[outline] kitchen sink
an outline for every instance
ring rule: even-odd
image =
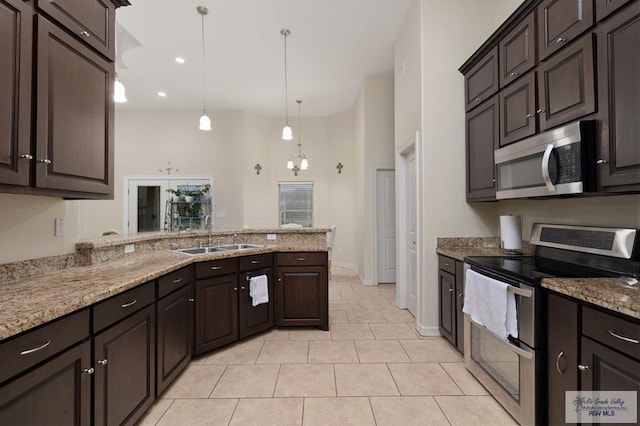
[[[193,255],[198,254],[202,254],[220,252],[238,250],[244,250],[256,248],[260,248],[264,247],[260,245],[244,244],[230,244],[226,245],[222,245],[207,247],[199,247],[180,249],[175,251]]]

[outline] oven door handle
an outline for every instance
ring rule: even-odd
[[[524,358],[528,360],[532,360],[534,356],[534,353],[525,349],[520,348],[500,337],[484,326],[474,322],[468,314],[465,314],[465,317],[469,320],[471,324],[481,328],[510,350],[519,356]]]
[[[529,298],[531,298],[533,294],[532,290],[528,290],[516,287],[510,285],[507,287],[507,291],[509,291],[517,295]]]
[[[542,176],[545,184],[548,190],[555,193],[556,189],[553,183],[550,175],[549,166],[550,159],[552,152],[555,147],[554,144],[548,144],[544,152],[542,162]]]

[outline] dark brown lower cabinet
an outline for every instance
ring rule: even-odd
[[[448,340],[454,347],[456,344],[455,301],[455,275],[451,274],[448,272],[441,270],[439,272],[439,282],[438,280],[440,309],[439,316],[439,327],[441,335]]]
[[[580,329],[579,320],[580,307],[578,303],[551,293],[547,293],[547,319],[548,323],[547,344],[547,379],[546,398],[548,410],[548,425],[565,424],[565,391],[578,391],[578,370]]]
[[[0,387],[0,425],[91,425],[91,377],[89,369],[91,365],[91,349],[90,342],[86,341],[66,351],[26,374]]]
[[[98,334],[94,338],[94,363],[95,367],[94,384],[94,425],[113,425],[134,424],[153,403],[155,396],[155,331],[154,306],[150,305]]]
[[[194,306],[193,285],[189,284],[159,300],[156,304],[157,336],[156,347],[156,395],[160,395],[186,366],[192,358],[193,340],[193,324]]]
[[[237,274],[233,274],[204,279],[196,281],[195,302],[195,356],[238,340],[238,281]]]
[[[271,328],[274,326],[274,274],[272,268],[261,270],[248,272],[240,275],[240,289],[238,299],[238,334],[241,339]],[[255,306],[253,306],[250,294],[250,278],[259,275],[266,275],[268,280],[269,292],[269,302]]]
[[[278,266],[278,277],[276,285],[277,300],[276,315],[276,324],[280,326],[316,326],[324,330],[328,330],[328,293],[327,266]]]

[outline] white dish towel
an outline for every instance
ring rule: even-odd
[[[491,278],[468,269],[466,273],[464,305],[463,312],[469,315],[474,322],[484,326],[498,336],[507,339],[508,335],[517,338],[518,334],[516,305],[514,293],[508,291],[509,284]]]
[[[258,275],[250,278],[250,295],[252,299],[252,306],[256,306],[260,304],[269,303],[268,281],[268,277],[265,275]]]

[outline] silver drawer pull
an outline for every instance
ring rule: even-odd
[[[561,37],[560,37],[555,41],[558,43],[562,43],[566,41],[566,39]]]
[[[84,30],[80,32],[79,35],[85,37],[90,37],[90,33]]]
[[[131,300],[133,301],[127,302],[121,305],[122,308],[127,308],[131,306],[132,306],[137,303],[137,300],[135,299]]]
[[[251,264],[259,264],[262,262],[258,260],[253,260],[252,259]]]
[[[579,370],[584,371],[589,370],[589,366],[587,365],[585,365],[579,364],[578,367]]]
[[[513,77],[520,75],[519,74],[518,72],[517,72],[513,72],[509,75]]]
[[[40,163],[45,164],[47,164],[48,165],[52,163],[51,160],[47,159],[42,159],[37,161]]]
[[[297,257],[296,260],[299,261],[304,261],[307,259],[303,257]]]
[[[181,277],[179,278],[178,278],[172,281],[173,284],[175,284],[179,283],[183,281],[183,278]]]
[[[607,161],[603,159],[598,159],[596,162],[596,164],[600,165],[601,164],[607,164]]]
[[[242,289],[240,290],[245,290],[245,287],[243,286],[239,287]]]
[[[564,356],[564,352],[562,350],[557,356],[555,365],[558,372],[562,375],[564,374],[564,371],[560,369],[559,363],[561,358],[565,357]]]
[[[30,349],[22,351],[20,354],[23,355],[28,355],[35,352],[39,351],[46,348],[47,347],[51,344],[51,340],[49,338],[49,340],[40,346]]]
[[[635,344],[639,344],[640,342],[639,340],[623,336],[618,334],[611,330],[608,330],[608,333],[612,336],[623,341]]]
[[[454,291],[451,287],[449,290],[449,292],[453,292]]]
[[[33,160],[33,156],[29,154],[23,154],[19,156],[20,159]]]
[[[86,368],[83,370],[83,374],[84,373],[91,375],[95,372],[95,370],[92,366],[92,368]]]
[[[543,109],[539,109],[535,111],[537,112],[535,113],[540,114],[545,112],[545,110]]]
[[[194,302],[194,298],[188,298],[187,301],[193,303]]]
[[[526,118],[530,118],[534,117],[534,114],[529,114],[531,113],[527,114],[526,113]]]
[[[107,359],[104,359],[97,361],[97,363],[104,366],[105,365],[107,365],[108,361]]]
[[[213,266],[209,269],[214,270],[219,270],[223,268],[222,266]]]

